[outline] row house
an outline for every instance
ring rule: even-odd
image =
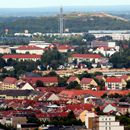
[[[26,61],[24,60],[31,61],[31,60],[34,61],[41,60],[41,55],[33,54],[8,54],[1,57],[3,58],[3,59],[7,61],[9,59],[11,59],[21,61]]]
[[[94,61],[96,63],[100,62],[103,58],[101,55],[97,54],[72,54],[70,58],[69,57],[69,62],[74,62],[72,61],[77,60],[77,64],[78,63],[85,61],[92,62]]]
[[[0,99],[29,99],[32,93],[32,91],[28,90],[0,90]]]
[[[33,45],[31,46],[32,45],[28,46],[21,46],[16,49],[16,53],[23,54],[27,54],[27,53],[31,54],[35,54],[42,55],[44,53],[44,49]]]

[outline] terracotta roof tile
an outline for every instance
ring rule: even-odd
[[[6,55],[5,55],[1,58],[6,59],[10,59],[8,58],[17,59],[19,58],[24,59],[35,58],[39,58],[40,60],[41,56],[42,55],[32,54],[8,54]]]
[[[98,54],[72,54],[72,57],[77,58],[84,58],[88,59],[93,58],[94,59],[99,58],[97,59],[102,58],[102,56]]]
[[[94,79],[90,78],[83,78],[81,81],[82,84],[87,84],[92,83],[90,82]]]
[[[121,78],[113,77],[108,77],[106,80],[106,82],[121,82],[123,80]]]
[[[43,50],[43,49],[39,47],[32,45],[34,46],[21,46],[16,49],[18,50]]]
[[[3,81],[3,83],[15,84],[17,80],[16,78],[10,77],[6,77]]]

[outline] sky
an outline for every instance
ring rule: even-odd
[[[76,5],[83,6],[95,6],[102,5],[100,6],[107,5],[130,5],[130,0],[0,0],[0,8],[26,8],[31,7],[29,8],[36,7],[44,7],[59,6],[78,6]]]

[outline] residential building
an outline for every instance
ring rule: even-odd
[[[43,41],[30,41],[29,46],[36,46],[44,49],[44,48],[48,47],[52,45],[51,43],[46,43]]]
[[[105,86],[107,90],[121,90],[125,88],[127,84],[125,80],[121,78],[115,77],[110,77],[106,78]]]
[[[0,90],[0,99],[29,99],[32,92],[33,91],[27,90]]]
[[[103,54],[103,55],[108,57],[109,55],[109,57],[113,55],[114,53],[119,52],[119,47],[115,48],[103,47],[97,47],[99,48],[95,48],[97,49],[92,52],[95,53],[99,54],[99,53]]]
[[[34,90],[34,89],[29,83],[25,83],[23,87],[22,86],[21,90]]]
[[[15,129],[17,126],[17,124],[22,123],[26,123],[27,122],[27,118],[25,117],[14,116],[12,117],[4,117],[0,118],[0,120],[1,124],[14,127]]]
[[[82,82],[80,83],[83,90],[87,90],[97,86],[97,84],[94,79],[90,78],[84,78],[80,81]]]
[[[56,77],[26,77],[22,80],[24,80],[29,83],[35,85],[36,85],[37,80],[38,81],[42,81],[45,86],[57,86],[58,84],[58,78]]]
[[[75,82],[80,83],[80,81],[78,77],[72,76],[67,80],[68,85],[71,81],[72,82],[77,81]]]
[[[124,126],[122,126],[119,124],[121,123],[115,120],[115,116],[102,115],[104,116],[99,116],[95,118],[95,122],[93,123],[96,125],[93,125],[93,130],[95,127],[95,130],[124,130]]]
[[[77,63],[83,62],[84,61],[93,62],[97,63],[101,61],[103,57],[101,55],[97,54],[72,54],[70,58],[69,57],[69,62],[74,62],[72,61],[77,60]]]
[[[11,53],[11,48],[10,50],[9,46],[0,46],[0,53],[3,54],[7,54]]]
[[[102,41],[95,40],[91,42],[91,46],[92,48],[103,47],[115,47],[117,45],[115,44],[117,43],[113,42]]]
[[[35,54],[42,55],[44,53],[44,49],[33,45],[31,46],[32,45],[28,46],[21,46],[16,49],[16,53],[23,54],[27,54],[27,53],[31,54]]]
[[[94,121],[93,121],[96,116],[97,115],[93,112],[86,112],[85,123],[85,125],[87,129],[91,129],[92,130],[94,123]]]
[[[16,82],[17,84],[17,79],[12,77],[6,77],[3,81],[2,83],[1,81],[1,88],[0,89],[4,90],[13,89],[17,89]]]
[[[19,61],[23,61],[27,60],[30,61],[30,60],[34,61],[41,60],[41,55],[33,54],[8,54],[1,57],[7,61],[9,59],[18,60]]]
[[[110,104],[109,104],[105,106],[103,110],[104,113],[116,112],[117,111],[116,107]]]
[[[65,52],[72,51],[70,52],[74,51],[74,47],[73,47],[69,45],[61,45],[57,46],[58,51],[62,53],[67,53]]]

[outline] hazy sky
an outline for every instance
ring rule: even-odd
[[[14,8],[18,7],[16,8],[23,7],[21,8],[26,7],[41,7],[56,6],[66,6],[81,5],[93,5],[91,6],[100,5],[127,5],[129,4],[130,6],[130,0],[0,0],[0,8],[11,8],[16,7]]]

